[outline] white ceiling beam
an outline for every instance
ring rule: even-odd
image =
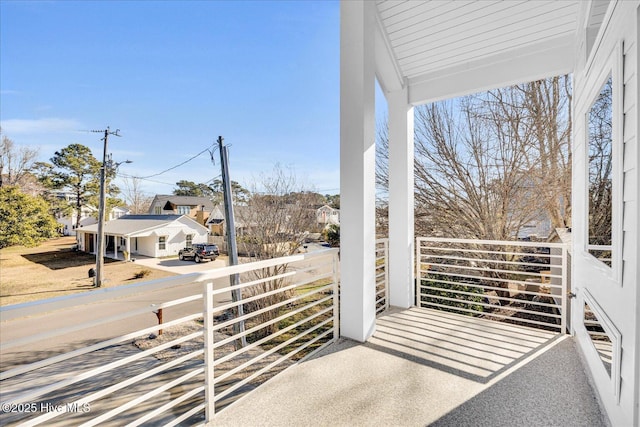
[[[573,71],[575,55],[575,41],[573,35],[567,35],[502,53],[485,57],[476,61],[468,62],[409,79],[409,102],[413,105],[418,105],[465,95],[568,73]]]

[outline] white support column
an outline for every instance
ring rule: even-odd
[[[341,10],[340,103],[341,240],[341,304],[340,309],[341,335],[362,342],[366,341],[375,331],[375,93],[375,56],[374,52],[375,26],[375,3],[368,1],[342,1],[340,5]]]
[[[389,121],[389,273],[390,305],[406,308],[415,305],[414,266],[414,116],[413,108],[408,102],[408,92],[406,88],[387,94]]]
[[[131,257],[131,253],[130,236],[126,236],[125,250],[126,252],[125,261],[130,261]]]

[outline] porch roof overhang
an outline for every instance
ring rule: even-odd
[[[208,229],[185,215],[127,215],[118,219],[106,222],[104,226],[104,233],[110,235],[124,237],[144,237],[166,235],[166,227],[180,228],[183,231],[194,228],[198,228],[206,232]],[[97,234],[98,230],[98,224],[94,224],[77,230],[80,232],[85,233]],[[179,221],[184,220],[185,224]]]
[[[375,66],[377,78],[385,94],[407,88],[409,104],[416,105],[572,72],[576,51],[577,35],[583,11],[579,1],[463,1],[434,0],[427,2],[388,0],[377,0],[376,6]]]
[[[611,0],[567,1],[527,0],[500,1],[442,0],[419,1],[379,0],[374,2],[341,0],[340,104],[341,208],[341,279],[350,285],[341,290],[342,336],[365,342],[375,329],[375,312],[366,302],[374,300],[375,234],[375,79],[379,82],[388,104],[388,215],[389,299],[391,305],[408,308],[415,302],[414,240],[414,106],[573,72],[580,55],[585,55],[588,47],[580,44],[586,31],[590,43],[598,44],[604,29],[600,24],[613,9]]]

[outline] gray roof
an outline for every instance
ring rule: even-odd
[[[204,210],[210,212],[213,210],[214,206],[212,202],[209,197],[184,196],[168,195],[156,195],[153,200],[150,207],[150,213],[153,206],[159,204],[164,208],[167,202],[177,206],[204,206]]]
[[[222,205],[216,205],[211,212],[207,222],[207,224],[217,224],[225,221],[224,206]],[[249,209],[247,206],[239,205],[233,205],[234,215],[234,220],[236,227],[243,227],[242,220],[248,215]]]
[[[197,227],[203,227],[185,215],[126,215],[117,219],[105,222],[104,229],[105,234],[128,236],[133,236],[149,230],[162,227],[183,217],[187,219]],[[98,223],[93,225],[82,227],[78,231],[96,233],[98,230]]]

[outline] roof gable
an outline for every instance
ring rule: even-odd
[[[149,213],[152,213],[155,206],[160,206],[165,210],[174,210],[178,206],[189,206],[193,208],[198,207],[204,207],[204,211],[210,212],[214,209],[214,205],[209,197],[186,196],[166,195],[156,195],[153,200],[150,206]]]

